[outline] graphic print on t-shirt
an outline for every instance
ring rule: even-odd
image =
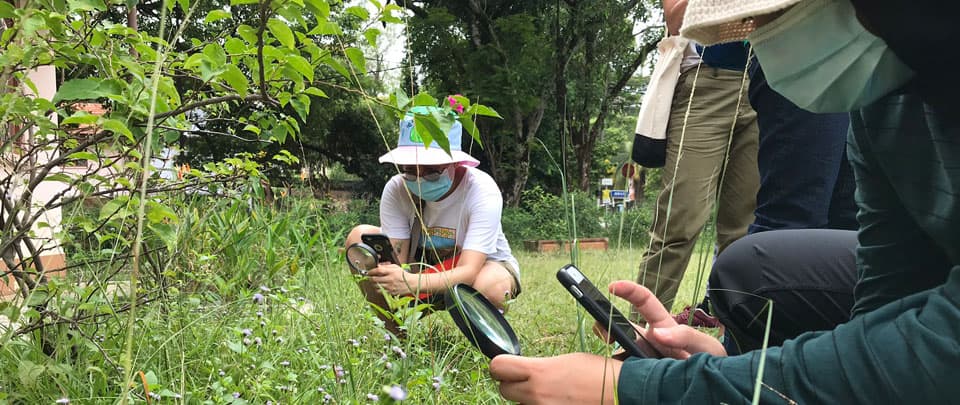
[[[440,227],[428,227],[429,242],[421,234],[420,242],[420,246],[430,249],[434,249],[436,254],[428,254],[425,260],[429,263],[439,262],[453,256],[455,252],[460,250],[456,245],[456,229]]]

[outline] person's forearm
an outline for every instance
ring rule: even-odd
[[[687,4],[687,0],[664,0],[663,3],[664,15],[665,23],[667,27],[669,36],[678,35],[683,22],[683,18]]]
[[[460,283],[472,285],[479,271],[463,266],[458,266],[449,270],[435,273],[408,273],[405,278],[413,292],[432,293],[439,293],[445,291],[454,285]]]
[[[960,308],[956,297],[960,297],[960,266],[953,269],[950,280],[942,287],[895,301],[874,311],[857,317],[833,331],[808,333],[786,342],[783,347],[724,358],[699,354],[685,361],[637,359],[628,360],[620,371],[620,404],[672,402],[697,403],[741,403],[750,401],[754,393],[761,356],[765,355],[763,383],[760,387],[761,403],[783,403],[789,399],[798,403],[947,403],[960,397],[960,371],[956,366],[960,361]]]

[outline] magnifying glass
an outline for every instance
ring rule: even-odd
[[[373,248],[363,243],[355,243],[346,248],[346,259],[349,266],[357,273],[365,276],[369,270],[371,270],[377,267],[379,263],[379,256]]]
[[[499,310],[479,292],[466,284],[456,284],[447,291],[444,298],[447,309],[457,326],[470,342],[489,358],[502,354],[520,355],[520,346],[516,335]]]

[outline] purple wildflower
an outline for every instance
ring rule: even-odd
[[[334,366],[335,376],[338,378],[340,378],[344,376],[344,371],[342,367],[338,365],[336,365]]]
[[[256,315],[258,318],[262,318],[263,317],[263,313],[262,311],[258,311],[257,310]]]
[[[392,338],[390,334],[389,333],[385,333],[384,336],[384,340],[387,341],[391,341]]]
[[[261,291],[265,292],[269,292],[271,291],[269,287],[267,287],[262,285],[259,287]]]
[[[355,339],[348,339],[348,343],[355,347],[359,347],[360,345],[360,343]]]
[[[255,293],[252,298],[253,298],[253,301],[258,304],[262,304],[264,301],[264,297],[263,295],[259,293]]]
[[[408,395],[407,391],[402,387],[398,385],[393,385],[389,390],[388,394],[393,400],[398,401],[402,401],[406,399]]]
[[[248,337],[252,335],[252,330],[248,328],[244,328],[246,329],[242,329],[241,334],[242,332],[243,336]]]
[[[377,395],[370,393],[369,392],[366,396],[367,399],[374,402],[379,401],[379,397]]]
[[[254,343],[259,346],[262,345],[262,339],[260,337],[256,337],[254,340]]]
[[[245,346],[248,346],[253,343],[252,342],[249,338],[244,338],[242,341]]]
[[[261,321],[260,323],[260,327],[263,328],[267,325],[266,324],[265,321]]]
[[[224,375],[226,374],[224,370],[220,369],[218,371],[218,375],[222,377],[222,376],[226,376]]]
[[[404,351],[398,346],[394,346],[391,348],[401,359],[405,359],[406,357],[406,355]]]
[[[239,399],[241,395],[239,392],[235,392],[234,391],[233,396],[235,399]]]
[[[323,398],[323,402],[325,403],[329,402],[333,399],[331,395],[329,394],[325,394]]]
[[[69,404],[71,403],[69,398],[64,397],[64,398],[57,399],[55,402],[57,404]]]

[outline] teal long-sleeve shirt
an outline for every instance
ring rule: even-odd
[[[619,377],[618,393],[621,404],[690,403],[702,404],[747,403],[752,399],[761,355],[766,357],[760,403],[902,404],[960,403],[960,196],[960,117],[956,111],[934,111],[910,88],[902,94],[891,95],[851,115],[852,130],[847,152],[856,175],[859,230],[858,265],[859,278],[855,290],[855,304],[851,320],[831,331],[807,333],[776,348],[726,358],[699,354],[685,361],[667,360],[631,359],[624,364]]]

